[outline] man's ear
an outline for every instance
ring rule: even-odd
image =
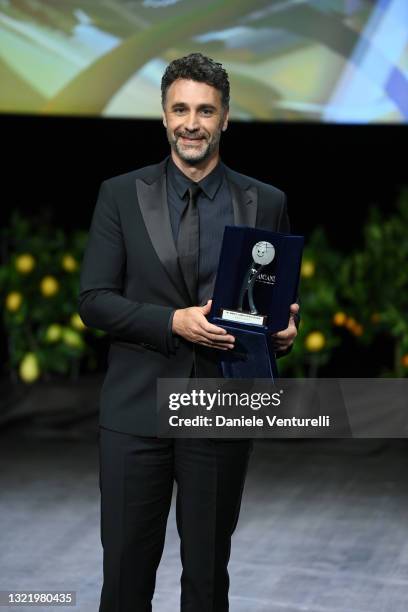
[[[167,123],[164,111],[162,114],[162,121],[165,128],[167,129]]]
[[[222,129],[223,133],[224,132],[227,130],[229,117],[229,111],[228,109],[225,113],[224,118]]]

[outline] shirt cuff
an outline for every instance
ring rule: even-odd
[[[174,354],[176,353],[176,349],[178,348],[179,344],[178,338],[174,335],[172,329],[173,319],[175,311],[173,311],[170,316],[168,324],[167,335],[166,340],[169,353]]]

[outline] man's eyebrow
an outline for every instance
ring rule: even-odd
[[[216,110],[216,106],[210,103],[202,103],[197,106],[197,109],[200,110],[205,108],[205,109],[209,108],[210,109]],[[171,107],[173,109],[179,107],[186,107],[190,106],[187,103],[183,102],[174,102]]]

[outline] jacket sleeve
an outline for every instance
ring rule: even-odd
[[[106,181],[101,185],[91,224],[88,240],[81,268],[79,300],[79,313],[85,325],[102,330],[119,340],[138,344],[168,355],[168,325],[174,308],[152,304],[135,302],[123,296],[123,283],[126,260],[126,253],[121,226],[119,211]]]
[[[279,221],[278,231],[284,233],[290,233],[290,225],[288,213],[287,208],[287,198],[285,194],[283,194],[283,201],[282,208],[280,216]],[[279,358],[287,355],[293,350],[291,345],[287,350],[283,351],[279,351],[276,353],[276,357]],[[299,329],[300,319],[300,310],[294,317],[295,324],[297,329]],[[296,298],[296,303],[300,304],[299,293]]]
[[[283,198],[278,225],[278,227],[277,231],[283,233],[290,233],[290,223],[287,208],[287,199],[286,194],[283,193]]]

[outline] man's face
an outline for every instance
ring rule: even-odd
[[[190,165],[196,165],[218,153],[221,132],[227,128],[228,118],[228,113],[221,104],[221,93],[213,87],[207,84],[185,79],[178,79],[171,84],[167,91],[163,116],[163,123],[166,128],[169,142],[174,154]]]

